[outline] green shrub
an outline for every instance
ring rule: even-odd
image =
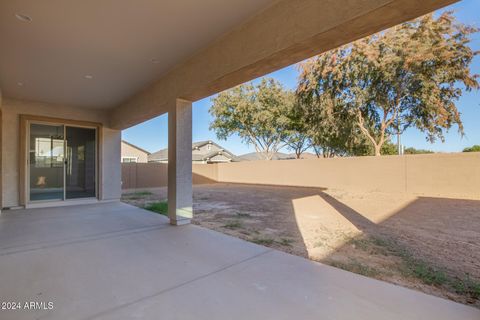
[[[161,202],[156,202],[148,204],[144,207],[147,210],[151,211],[167,216],[168,214],[168,203],[165,201],[159,201]]]
[[[472,145],[474,146],[463,149],[463,152],[480,152],[480,145]]]

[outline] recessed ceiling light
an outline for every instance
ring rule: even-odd
[[[91,75],[85,75],[84,78],[86,79],[90,79],[88,80],[93,79],[93,76]]]
[[[24,14],[16,13],[15,16],[18,20],[25,22],[31,22],[32,20],[33,19],[29,16]]]
[[[25,85],[24,84],[23,82],[17,82],[17,85],[21,87]]]
[[[153,59],[150,61],[154,64],[158,64],[159,62],[159,60],[157,59]]]

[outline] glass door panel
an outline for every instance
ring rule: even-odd
[[[58,125],[30,124],[29,157],[29,174],[30,196],[30,201],[45,200],[64,200],[64,125]]]
[[[94,197],[96,196],[96,130],[91,128],[71,127],[67,126],[65,130],[66,134],[66,173],[65,186],[66,190],[65,194],[67,199]]]

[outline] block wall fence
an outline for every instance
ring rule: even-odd
[[[341,189],[348,191],[399,193],[413,194],[423,196],[475,199],[480,199],[480,153],[454,153],[450,154],[435,154],[373,157],[358,157],[323,159],[280,160],[276,161],[251,161],[215,164],[193,164],[193,184],[218,183],[235,183],[326,188]],[[132,190],[161,187],[167,186],[167,164],[148,163],[122,164],[122,188]]]

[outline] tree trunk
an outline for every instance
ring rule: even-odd
[[[327,148],[325,149],[324,149],[323,153],[323,157],[326,158],[333,158],[335,156],[335,152],[328,148]]]
[[[375,144],[374,147],[375,156],[381,156],[381,150],[382,144]]]
[[[315,153],[318,159],[319,157],[320,159],[321,152],[320,148],[316,147],[313,147]]]

